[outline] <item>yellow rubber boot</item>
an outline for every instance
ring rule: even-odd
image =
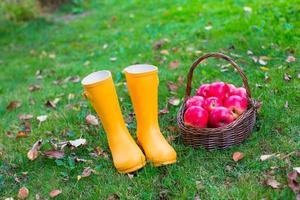
[[[111,151],[112,156],[114,165],[120,173],[127,173],[135,171],[143,167],[146,163],[144,154],[135,142],[129,133],[120,110],[119,103],[113,81],[111,75],[110,71],[100,71],[89,74],[82,80],[82,84],[84,88],[84,94],[89,100],[96,111],[101,121],[107,136],[109,147]]]
[[[142,64],[144,65],[133,65],[128,67],[124,70],[126,78],[128,88],[129,92],[136,116],[137,124],[137,136],[139,144],[141,145],[146,155],[147,159],[153,162],[154,166],[158,166],[163,165],[174,163],[176,162],[176,152],[165,139],[160,130],[158,122],[158,87],[159,83],[157,67],[150,65]]]

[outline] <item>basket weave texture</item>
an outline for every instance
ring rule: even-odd
[[[202,146],[207,150],[218,149],[224,149],[228,147],[242,143],[251,133],[253,129],[256,119],[257,111],[261,104],[257,101],[252,98],[251,93],[249,87],[247,78],[244,73],[238,65],[229,57],[223,54],[219,53],[208,53],[197,59],[191,66],[187,77],[187,81],[185,97],[183,103],[180,108],[177,115],[177,122],[185,144],[196,148]],[[194,69],[203,61],[210,57],[219,58],[223,59],[229,62],[237,71],[241,77],[248,96],[248,109],[240,116],[236,120],[229,124],[225,126],[217,128],[196,128],[184,125],[184,113],[186,109],[186,100],[190,97],[191,93],[192,84],[192,80]]]

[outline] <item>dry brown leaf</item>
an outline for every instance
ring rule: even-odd
[[[112,193],[111,195],[110,193],[107,199],[108,200],[120,200],[120,198],[116,193]]]
[[[181,74],[177,79],[178,85],[183,85],[184,83],[184,78]]]
[[[46,107],[55,108],[56,108],[56,104],[52,101],[51,100],[47,100],[45,104]]]
[[[75,140],[70,140],[69,143],[71,145],[74,147],[76,147],[76,148],[82,145],[85,145],[87,141],[85,140],[87,139],[80,138]]]
[[[117,60],[117,57],[111,57],[110,60],[111,61],[113,62]]]
[[[128,179],[133,179],[134,178],[134,174],[127,173],[129,174],[126,175],[130,178]]]
[[[269,71],[269,68],[267,67],[260,67],[261,70],[265,72]]]
[[[165,108],[164,108],[159,111],[159,115],[161,115],[169,113],[169,111],[167,107]]]
[[[175,83],[171,81],[168,81],[167,84],[169,91],[176,92],[178,89],[178,85]]]
[[[6,131],[6,136],[10,138],[12,138],[13,137],[13,133],[10,131]]]
[[[33,118],[33,115],[29,114],[21,114],[19,115],[18,116],[19,120],[28,120]]]
[[[260,156],[260,160],[263,161],[268,160],[274,157],[276,155],[274,154],[270,154],[268,155],[262,155]]]
[[[155,42],[154,41],[153,48],[155,50],[157,50],[161,48],[166,42],[167,41],[163,39]]]
[[[169,51],[167,50],[162,50],[161,49],[160,54],[165,55],[169,55]]]
[[[86,120],[87,124],[94,125],[95,126],[99,125],[99,121],[98,121],[97,117],[91,114],[89,114],[86,116]]]
[[[108,155],[103,149],[98,146],[95,148],[95,151],[96,155],[101,156],[105,157],[103,158],[108,158]]]
[[[173,62],[172,60],[169,64],[169,68],[171,69],[175,69],[178,68],[178,67],[180,63],[179,61],[175,60]]]
[[[288,175],[288,185],[290,188],[291,189],[295,192],[300,192],[300,185],[297,181],[298,174],[297,171],[293,170],[295,171],[293,171],[289,173],[288,173],[287,177]]]
[[[300,167],[294,167],[293,170],[295,170],[299,175],[300,173]]]
[[[246,13],[251,13],[252,12],[252,8],[247,6],[243,7],[243,8]]]
[[[37,84],[33,84],[35,85],[30,85],[28,88],[29,91],[32,92],[37,91],[41,89],[41,86]]]
[[[180,103],[180,99],[176,97],[171,97],[168,101],[168,103],[174,106],[178,106]]]
[[[89,167],[87,167],[85,168],[84,169],[81,175],[77,176],[77,179],[80,180],[81,178],[88,177],[93,173],[95,174],[97,172]]]
[[[18,108],[22,105],[20,101],[12,101],[7,105],[6,109],[9,111],[12,111],[16,109],[17,108]]]
[[[16,139],[21,138],[23,138],[28,136],[26,132],[22,131],[19,131],[16,136]]]
[[[64,157],[64,151],[56,150],[47,150],[49,151],[44,151],[43,154],[47,157],[56,159],[60,159]]]
[[[287,57],[286,62],[290,63],[291,62],[295,62],[296,60],[296,58],[295,57],[290,55],[290,56]]]
[[[68,78],[68,81],[75,83],[81,82],[80,81],[81,79],[80,78],[77,74],[76,76],[72,76]]]
[[[54,190],[52,190],[49,194],[49,195],[51,198],[55,198],[57,196],[62,193],[62,190],[56,189]]]
[[[287,73],[285,73],[284,76],[284,80],[288,82],[289,81],[293,78]]]
[[[279,189],[281,185],[280,183],[271,177],[269,177],[265,182],[266,185],[270,186],[274,189]]]
[[[241,152],[234,152],[233,156],[232,157],[233,160],[237,162],[238,161],[244,158],[244,154]]]
[[[29,194],[29,190],[25,187],[23,187],[19,189],[18,194],[18,198],[21,199],[26,199],[27,198]]]
[[[47,120],[47,115],[40,115],[42,116],[38,116],[37,119],[40,123],[41,123]]]
[[[38,156],[39,152],[38,152],[41,147],[42,143],[42,140],[41,139],[37,141],[28,152],[27,155],[28,159],[33,160],[35,160]]]

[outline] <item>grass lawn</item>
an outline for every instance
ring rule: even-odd
[[[45,19],[41,18],[22,23],[14,23],[1,19],[0,26],[0,198],[16,197],[20,187],[25,186],[30,190],[29,199],[35,199],[36,194],[46,198],[53,189],[61,189],[62,193],[56,199],[104,199],[108,198],[137,199],[215,199],[295,199],[295,194],[288,186],[287,174],[295,167],[300,167],[300,64],[299,60],[300,56],[300,0],[278,1],[238,0],[212,1],[133,1],[129,3],[122,1],[95,1],[90,2],[82,14],[72,16],[59,11]],[[169,92],[167,85],[168,80],[178,84],[178,77],[186,77],[190,65],[198,57],[208,52],[223,52],[236,60],[247,74],[254,98],[262,100],[263,104],[255,130],[248,140],[241,145],[224,150],[207,151],[201,148],[196,150],[184,145],[178,131],[174,131],[173,127],[177,126],[176,117],[179,106],[168,105],[169,113],[160,116],[160,124],[165,137],[174,138],[171,142],[178,154],[178,163],[157,169],[150,164],[132,176],[117,173],[112,163],[103,127],[87,126],[85,116],[90,113],[96,115],[89,103],[81,97],[82,87],[75,76],[82,78],[89,73],[97,70],[108,69],[112,72],[124,115],[127,120],[130,131],[135,138],[135,121],[129,122],[130,114],[133,110],[124,82],[123,68],[134,63],[150,63],[158,66],[160,79],[159,94],[159,108],[163,109],[168,103],[168,99],[173,96],[183,98],[186,85],[180,85],[177,92]],[[193,84],[196,88],[199,84],[219,80],[230,82],[241,86],[242,82],[237,73],[230,68],[226,71],[227,62],[211,59],[207,63],[196,69]],[[76,139],[81,137],[87,140],[87,146],[75,148],[65,147],[65,158],[56,160],[40,155],[36,160],[30,161],[27,157],[27,152],[37,140],[44,139],[41,151],[52,149],[50,142]],[[18,119],[18,114],[31,114],[35,116],[30,120],[31,130],[27,137],[15,139],[18,132],[24,130],[24,122]],[[85,167],[90,167],[98,173],[78,180],[77,176],[81,174]],[[12,112],[5,109],[12,100],[18,100],[23,104]],[[246,157],[238,162],[232,161],[232,154],[237,151],[243,152]],[[281,184],[277,190],[264,183],[268,179],[275,179]],[[96,157],[91,156],[97,146],[101,148],[109,155]],[[274,153],[281,155],[262,162],[259,156]],[[45,106],[46,101],[60,98],[55,108]],[[30,92],[27,88],[35,83],[42,87],[39,91]],[[160,49],[156,50],[152,46],[159,40],[166,41]],[[179,67],[171,70],[168,64],[173,61],[179,61]],[[39,123],[36,117],[42,115],[49,116],[45,122]],[[296,61],[288,63],[286,60],[289,55],[295,56]],[[87,162],[74,162],[75,157],[91,161]],[[252,56],[262,57],[260,62],[254,62]],[[245,10],[245,6],[252,8],[252,12]],[[70,75],[73,79],[63,82]],[[248,55],[247,51],[252,51],[254,55]]]

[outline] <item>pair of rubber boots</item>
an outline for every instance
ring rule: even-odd
[[[129,133],[124,121],[120,108],[118,99],[110,71],[103,70],[89,74],[81,81],[84,88],[84,94],[89,100],[96,111],[102,123],[104,129],[106,133],[113,160],[114,165],[120,173],[129,173],[137,170],[141,168],[146,164],[146,160],[144,154]],[[158,166],[170,164],[176,162],[176,152],[169,144],[161,133],[158,122],[158,87],[159,83],[157,67],[150,65],[142,64],[144,65],[132,65],[124,69],[128,89],[136,116],[137,124],[137,135],[138,143],[143,150],[148,160],[152,162],[154,166]]]

